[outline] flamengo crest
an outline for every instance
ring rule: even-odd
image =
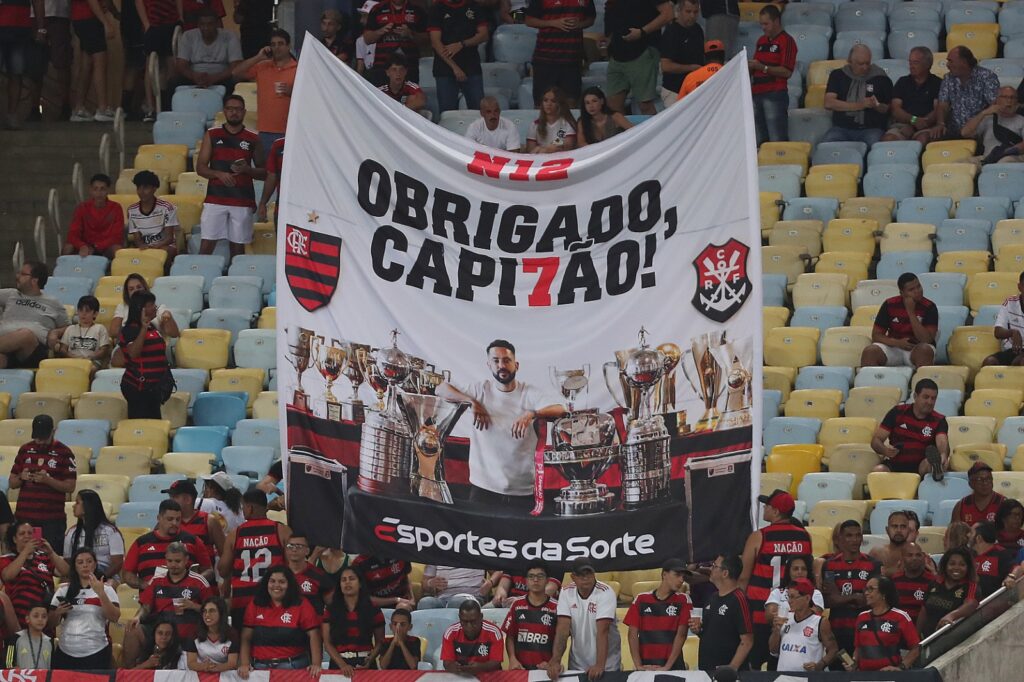
[[[743,305],[749,296],[752,286],[747,274],[747,261],[750,247],[734,239],[730,239],[723,245],[710,244],[701,251],[693,261],[697,276],[697,286],[691,301],[694,307],[703,315],[716,322],[723,323],[732,317]]]
[[[290,289],[301,306],[311,312],[327,305],[333,296],[337,285],[340,268],[341,239],[288,224],[285,239],[285,272]]]

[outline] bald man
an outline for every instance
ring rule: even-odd
[[[881,68],[873,64],[871,50],[861,43],[850,49],[846,65],[831,72],[828,80],[824,102],[824,108],[832,113],[833,126],[822,138],[821,142],[846,141],[862,141],[870,146],[879,141],[885,133],[888,125],[889,106],[892,96],[892,82]]]
[[[1024,150],[1024,117],[1017,113],[1019,103],[1017,89],[1008,86],[999,88],[995,102],[982,110],[968,120],[961,129],[961,135],[965,138],[974,138],[978,141],[980,154],[970,159],[980,165],[995,163],[1018,163]]]

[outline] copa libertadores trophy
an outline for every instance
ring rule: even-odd
[[[410,490],[413,495],[430,499],[445,504],[453,504],[453,499],[444,475],[443,453],[445,440],[460,417],[471,404],[467,402],[454,402],[432,395],[402,392],[397,394],[397,401],[405,417],[412,436],[412,456],[410,479]]]
[[[652,392],[658,388],[668,366],[665,353],[647,345],[647,331],[642,327],[639,332],[640,347],[630,352],[622,373],[627,384],[639,393],[635,418],[629,424],[625,441],[620,448],[620,467],[622,478],[622,492],[623,508],[629,510],[646,506],[668,495],[671,472],[670,437],[662,416],[652,413]]]
[[[687,364],[683,364],[684,373],[692,387],[704,404],[706,410],[694,427],[694,432],[712,431],[717,428],[720,416],[717,404],[723,389],[723,368],[715,356],[724,338],[724,333],[720,331],[711,331],[691,339],[691,356],[693,363],[693,369],[687,369]]]
[[[570,483],[555,499],[555,513],[561,516],[580,516],[610,511],[615,506],[614,494],[597,481],[615,461],[619,454],[619,446],[615,443],[616,431],[614,419],[609,415],[593,410],[575,411],[575,401],[588,384],[589,366],[585,364],[583,368],[568,370],[550,369],[552,381],[566,400],[568,413],[554,422],[551,433],[551,447],[544,450],[545,464],[555,467]]]
[[[358,487],[366,492],[408,496],[412,447],[410,434],[405,416],[398,410],[396,398],[397,387],[407,379],[412,369],[408,356],[397,347],[398,330],[392,330],[392,347],[377,349],[367,354],[367,373],[371,384],[378,393],[378,409],[370,413],[362,427],[360,450],[360,472],[357,481]],[[386,403],[379,400],[386,395]]]
[[[308,394],[303,390],[301,381],[303,372],[309,367],[311,362],[312,348],[316,335],[312,330],[296,327],[288,329],[289,360],[296,372],[296,387],[294,391],[292,405],[297,409],[305,411],[309,410]]]
[[[335,382],[340,378],[349,361],[349,354],[347,346],[337,339],[331,339],[328,346],[326,339],[321,339],[317,346],[315,362],[317,368],[326,381],[325,400],[328,420],[340,421],[342,417],[341,403],[334,394],[332,390]]]
[[[750,364],[752,360],[752,338],[748,336],[735,341],[727,340],[727,333],[723,333],[721,343],[717,348],[717,356],[725,372],[725,379],[724,383],[726,398],[724,411],[718,424],[719,430],[750,426],[752,422],[751,414],[752,398],[752,374],[750,370]]]
[[[356,423],[361,423],[365,421],[365,407],[359,396],[359,389],[366,375],[365,363],[368,361],[369,345],[349,342],[348,347],[348,362],[342,374],[350,381],[352,388],[352,395],[348,402],[349,410],[349,418]]]

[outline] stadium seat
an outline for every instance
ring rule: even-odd
[[[824,458],[830,464],[832,455],[836,447],[846,444],[856,443],[869,444],[877,426],[877,422],[872,418],[844,417],[837,417],[826,420],[823,424],[818,434],[818,441],[824,448]]]
[[[108,369],[98,370],[93,378],[90,388],[94,392],[121,394],[120,384],[124,371],[123,369],[116,368]]]
[[[994,17],[992,22],[986,23],[960,23],[948,28],[946,40],[947,45],[968,47],[979,60],[991,59],[997,56],[999,44],[999,25],[994,22]]]
[[[953,201],[947,197],[912,197],[899,202],[896,213],[896,223],[927,223],[936,227],[949,218],[953,207]]]
[[[824,420],[839,416],[843,395],[841,390],[818,388],[816,389],[799,389],[792,391],[785,405],[785,417],[810,417]]]
[[[236,363],[238,367],[269,369],[276,366],[276,330],[272,329],[244,329],[238,332],[238,336],[233,348]]]
[[[175,191],[175,196],[196,196],[204,198],[207,192],[208,180],[193,172],[179,174]]]
[[[960,326],[954,330],[949,340],[948,347],[949,360],[952,364],[968,366],[972,377],[976,373],[987,356],[997,352],[1000,348],[999,342],[993,336],[992,327],[972,326]]]
[[[801,167],[801,176],[806,175],[808,170],[811,151],[810,143],[798,141],[794,142],[766,142],[761,145],[757,154],[759,166],[796,165]]]
[[[1019,416],[1024,398],[1024,384],[1018,382],[1015,388],[975,388],[964,405],[964,416],[990,416],[996,418],[996,428],[998,429],[1006,418]]]
[[[84,392],[90,389],[90,380],[89,371],[79,367],[65,366],[40,366],[36,373],[35,380],[36,390],[42,393],[69,394],[72,400],[76,400]]]
[[[134,477],[129,488],[129,502],[159,502],[167,498],[167,494],[161,491],[169,488],[174,481],[183,480],[184,476],[177,474],[148,474]]]
[[[207,129],[205,114],[199,112],[172,111],[159,113],[153,127],[153,141],[157,144],[166,144],[185,145],[188,149],[190,154],[195,151],[197,141],[202,139]]]
[[[928,502],[930,511],[933,516],[938,510],[940,503],[947,500],[959,500],[972,492],[966,478],[946,475],[942,480],[937,482],[930,476],[925,476],[921,481],[917,490],[917,498]]]
[[[876,234],[879,229],[878,221],[871,219],[851,219],[837,218],[829,222],[822,235],[822,247],[818,251],[854,251],[873,255],[876,247]]]
[[[152,448],[154,459],[160,459],[168,450],[170,424],[167,420],[143,419],[123,419],[112,433],[112,444],[116,446],[123,445],[130,445],[147,446]]]
[[[213,453],[218,463],[221,461],[222,451],[229,443],[230,435],[230,430],[227,426],[219,425],[198,425],[179,428],[174,435],[172,450],[182,452],[208,452]]]
[[[878,501],[887,499],[904,500],[911,500],[916,499],[918,485],[921,480],[917,473],[873,472],[868,474],[867,481],[870,499]]]
[[[868,254],[856,252],[836,252],[826,251],[820,255],[815,266],[815,274],[820,276],[824,274],[833,273],[845,276],[847,283],[846,289],[849,293],[856,287],[856,283],[867,278],[872,256]]]
[[[152,448],[145,446],[106,446],[101,448],[95,461],[95,473],[100,474],[115,474],[126,475],[132,478],[150,474],[152,462]]]
[[[780,218],[781,211],[784,204],[782,200],[782,195],[776,192],[759,192],[759,202],[761,221],[761,227],[762,235],[766,236],[770,231],[774,225]],[[272,304],[268,300],[268,305]]]
[[[238,367],[230,369],[213,370],[209,384],[209,392],[247,392],[247,405],[251,408],[252,403],[265,386],[267,370],[263,368],[255,368]]]
[[[231,331],[220,329],[186,329],[181,331],[181,335],[175,348],[175,354],[178,367],[184,368],[207,369],[219,369],[228,366],[229,347],[231,336]]]
[[[1006,197],[998,196],[991,196],[987,197],[965,197],[958,203],[955,217],[961,219],[986,220],[992,225],[1008,218],[1012,210],[1012,201]],[[992,231],[990,227],[989,234]]]
[[[910,52],[914,47],[922,46],[927,47],[934,52],[938,51],[939,46],[938,31],[933,31],[923,28],[895,28],[887,35],[887,44],[888,52],[893,59],[907,60]]]
[[[779,416],[780,411],[780,407],[782,403],[782,395],[781,391],[768,389],[762,391],[763,424],[767,419]],[[257,416],[255,408],[254,410],[254,416]]]
[[[986,366],[981,368],[975,378],[975,389],[1002,389],[1019,390],[1024,388],[1024,366]]]
[[[851,294],[851,307],[855,310],[864,306],[873,306],[877,309],[887,299],[899,295],[899,290],[896,279],[877,279],[873,280],[863,280],[857,283],[856,287]]]
[[[222,257],[215,255],[179,254],[172,263],[169,274],[173,276],[183,275],[204,276],[204,293],[208,293],[214,280],[223,274],[225,263]]]
[[[871,344],[871,335],[872,331],[870,327],[839,326],[826,330],[821,343],[821,353],[822,363],[827,366],[859,366],[861,354],[864,348]]]
[[[792,292],[794,308],[801,308],[807,306],[829,306],[845,308],[848,304],[848,275],[835,272],[821,272],[800,274],[797,278]]]
[[[267,296],[274,288],[276,273],[276,260],[274,256],[256,255],[243,255],[234,257],[228,269],[228,276],[254,276],[262,278],[262,293]]]
[[[795,327],[817,327],[823,334],[831,327],[844,325],[848,315],[848,311],[845,306],[802,306],[796,308],[789,325]]]
[[[203,369],[173,368],[172,372],[179,392],[186,392],[190,394],[190,404],[193,403],[197,395],[206,390],[209,380],[209,372]]]
[[[793,482],[789,492],[795,496],[805,474],[815,472],[821,472],[820,457],[810,452],[799,450],[791,450],[779,452],[774,449],[765,458],[766,472],[786,472],[792,474]]]
[[[998,273],[1005,273],[1018,274],[1024,270],[1024,243],[1004,244],[996,254],[994,270]]]
[[[899,201],[916,196],[917,176],[916,168],[912,170],[908,166],[892,164],[893,165],[878,165],[869,167],[863,179],[863,193],[865,197],[878,197],[889,198]]]
[[[992,251],[997,255],[1004,246],[1018,244],[1024,241],[1024,220],[1016,219],[1011,220],[1004,220],[997,222],[991,236]]]
[[[802,192],[801,178],[799,173],[800,167],[792,164],[792,166],[759,166],[758,171],[758,187],[761,192],[774,192],[782,195],[783,200],[788,200],[800,196]]]
[[[26,392],[21,395],[14,413],[14,417],[20,419],[32,419],[41,414],[47,414],[57,422],[69,419],[72,413],[71,400],[70,396],[66,393],[32,392]],[[5,412],[10,406],[3,405]]]
[[[881,35],[873,31],[864,31],[853,30],[837,32],[833,48],[833,56],[838,57],[845,57],[855,45],[864,45],[870,49],[873,55],[885,55],[884,30]],[[885,18],[875,11],[868,14],[875,20],[880,19],[885,23]]]
[[[869,31],[885,33],[887,27],[885,12],[871,11],[876,8],[866,9],[865,3],[857,2],[837,4],[834,17],[835,28],[837,32],[856,31]],[[837,52],[836,53],[844,56],[845,52]]]
[[[275,458],[280,456],[280,434],[277,420],[243,419],[238,422],[232,435],[232,445],[269,445],[275,448]]]
[[[934,257],[931,251],[900,251],[883,254],[876,265],[876,274],[878,278],[895,280],[905,272],[921,273],[928,272],[931,268]]]
[[[151,290],[161,304],[173,309],[187,309],[197,312],[202,310],[204,306],[203,289],[204,277],[195,275],[176,275],[156,278]]]
[[[152,528],[156,525],[159,507],[159,501],[151,500],[153,501],[129,501],[122,504],[118,511],[118,524],[130,527]]]
[[[959,273],[929,273],[921,272],[918,276],[924,290],[924,296],[939,306],[964,306],[964,292],[967,282],[967,277]]]
[[[271,390],[267,391],[262,391],[257,397],[252,406],[252,416],[256,419],[278,419],[278,398],[277,391]]]
[[[865,492],[867,475],[879,464],[881,460],[868,444],[856,443],[847,443],[834,446],[829,456],[828,468],[832,472],[846,472],[855,474],[857,478],[853,491],[853,499],[862,499]]]
[[[852,368],[844,367],[808,366],[801,368],[798,372],[795,385],[796,389],[832,389],[841,391],[844,402],[849,391],[853,375]]]
[[[947,416],[949,445],[952,450],[961,445],[972,445],[990,443],[994,441],[996,430],[996,421],[994,417],[986,416],[971,417],[967,416]]]
[[[966,159],[976,154],[977,144],[973,139],[965,140],[959,139],[957,140],[933,141],[927,147],[922,155],[921,164],[926,171],[932,164],[945,164],[952,163]]]
[[[854,309],[850,319],[850,326],[873,327],[880,307],[872,305],[868,306],[860,306]]]
[[[485,87],[494,88],[498,88],[511,97],[512,93],[517,93],[520,84],[521,76],[516,65],[511,63],[491,62],[486,62],[482,64],[482,73]]]
[[[1015,499],[1019,501],[1024,499],[1024,472],[1010,471],[997,471],[993,473],[994,492],[1001,494],[1005,497]]]
[[[766,306],[762,308],[763,329],[768,329],[787,326],[789,321],[790,313],[789,309],[783,306]]]
[[[930,251],[936,228],[934,224],[925,223],[893,222],[884,227],[880,244],[880,249],[882,254],[900,251]]]
[[[939,226],[936,237],[936,249],[940,255],[948,252],[971,251],[989,251],[989,234],[991,230],[991,223],[986,220],[960,219],[947,219]]]
[[[782,396],[782,404],[786,401],[793,388],[795,379],[797,372],[796,368],[791,367],[771,366],[765,366],[763,369],[763,380],[765,389],[774,390],[778,390]]]
[[[19,447],[27,442],[31,439],[31,419],[7,419],[0,422],[0,446],[14,446]]]
[[[763,304],[766,306],[786,306],[787,276],[784,274],[777,274],[765,273],[761,275],[764,292],[764,297]]]
[[[75,489],[73,496],[78,494],[81,490],[90,489],[95,491],[103,501],[111,503],[115,509],[127,501],[127,497],[130,480],[128,475],[104,474],[78,474]]]
[[[92,459],[96,459],[103,447],[108,445],[110,434],[110,425],[108,421],[96,419],[67,419],[58,423],[54,436],[55,439],[68,445],[80,445],[89,447],[93,452]]]
[[[267,446],[226,446],[221,454],[226,471],[230,474],[247,476],[254,481],[259,481],[266,475],[274,459],[275,453],[274,448]]]
[[[863,524],[868,514],[869,505],[867,501],[857,500],[823,500],[813,506],[808,517],[808,525],[827,527],[830,534],[832,528],[837,524],[847,520],[854,520]]]
[[[208,297],[209,308],[237,308],[249,310],[254,317],[263,308],[262,287],[262,278],[250,276],[230,275],[215,278],[211,285]]]
[[[765,362],[777,366],[800,367],[817,364],[818,349],[817,348],[820,332],[817,328],[786,327],[768,330],[765,335],[765,345],[764,352]]]
[[[867,386],[892,386],[900,389],[900,402],[907,401],[909,393],[909,382],[914,368],[908,367],[864,367],[858,371],[854,381],[854,386],[860,387]]]
[[[214,329],[227,330],[231,335],[231,344],[235,342],[239,333],[251,329],[253,314],[249,310],[242,308],[209,307],[201,312],[196,323],[196,329]]]
[[[900,499],[898,500],[878,500],[874,502],[874,508],[870,513],[869,527],[872,533],[884,534],[889,515],[894,511],[910,510],[915,512],[919,519],[927,519],[929,509],[927,501],[915,499]]]
[[[804,475],[798,490],[798,498],[806,503],[809,509],[813,509],[818,502],[828,500],[853,500],[853,489],[856,484],[856,475],[851,473],[821,472],[813,472]]]
[[[963,401],[963,391],[952,389],[940,389],[935,404],[935,410],[944,415],[951,416],[959,415]]]
[[[826,142],[817,144],[812,153],[811,160],[812,166],[827,164],[852,164],[858,166],[860,170],[858,175],[863,173],[865,156],[867,152],[867,144],[860,142]]]
[[[188,146],[183,144],[145,144],[138,147],[133,163],[133,167],[140,170],[146,170],[161,171],[167,174],[171,180],[170,184],[172,190],[175,188],[177,177],[187,170],[187,158],[189,150]]]
[[[949,389],[964,391],[969,374],[969,369],[965,366],[926,366],[918,368],[911,379],[910,386],[915,386],[921,380],[926,378],[935,381],[940,390]]]
[[[895,208],[895,200],[888,197],[856,197],[844,201],[837,216],[842,219],[873,220],[880,225],[891,222]]]
[[[914,166],[918,166],[923,147],[919,141],[887,141],[874,144],[867,155],[867,163],[869,168],[876,166],[896,164],[902,165],[907,164]]]
[[[858,196],[859,173],[848,172],[847,168],[858,169],[855,164],[828,164],[820,166],[812,166],[804,181],[804,190],[808,198],[818,197],[827,198],[834,198],[841,201]]]
[[[179,473],[191,478],[196,478],[200,476],[207,476],[212,473],[214,458],[211,453],[203,452],[168,452],[162,460],[167,473]]]
[[[1005,164],[990,164],[983,167],[982,171],[978,178],[978,185],[979,195],[983,197],[1003,197],[1013,201],[1019,200],[1024,194],[1024,174],[1016,170],[1009,170]]]
[[[238,421],[246,418],[246,400],[241,392],[235,394],[223,392],[205,392],[198,395],[192,407],[193,423],[197,426],[225,426],[232,430]]]
[[[276,329],[276,307],[272,306],[267,306],[262,309],[258,318],[256,328],[260,330],[272,330]],[[785,288],[784,283],[783,285],[783,291]]]
[[[762,270],[767,274],[776,274],[785,275],[787,279],[787,285],[793,285],[806,269],[806,262],[808,257],[801,246],[787,245],[783,246],[764,246],[761,250]]]
[[[83,257],[76,255],[58,256],[51,279],[55,277],[74,277],[87,278],[94,283],[98,281],[100,277],[104,276],[109,265],[108,259],[102,256],[94,255]]]
[[[891,408],[900,402],[901,392],[898,387],[888,386],[859,386],[851,389],[845,403],[844,415],[848,417],[862,417],[874,419],[877,423],[881,421]]]
[[[791,141],[802,141],[814,145],[822,138],[831,126],[831,117],[829,112],[819,108],[791,108],[788,113],[788,126],[789,132],[788,136]]]
[[[802,25],[815,26],[831,29],[833,25],[832,17],[833,9],[831,5],[800,3],[791,8],[787,7],[782,19],[783,25],[787,30],[792,26],[798,26]]]
[[[95,283],[93,279],[85,277],[59,276],[50,276],[44,288],[45,294],[56,299],[64,305],[77,306],[78,300],[83,296],[90,295]]]
[[[1007,449],[1004,445],[997,443],[968,443],[951,446],[950,469],[957,472],[967,472],[976,462],[983,462],[992,468],[994,472],[1003,471],[1005,467],[1004,463],[1006,458]]]
[[[5,418],[9,417],[16,406],[20,395],[31,390],[34,377],[32,370],[22,369],[2,369],[0,372],[0,391],[10,395],[10,408],[8,412],[0,415],[0,417]]]
[[[1017,285],[1019,278],[1019,272],[979,272],[969,278],[966,289],[967,297],[967,304],[975,314],[983,305],[999,305],[1009,297],[1017,294]],[[37,374],[37,388],[39,387]]]
[[[782,216],[784,220],[818,220],[825,224],[836,217],[839,207],[839,202],[836,198],[816,197],[806,197],[791,200],[787,202]]]

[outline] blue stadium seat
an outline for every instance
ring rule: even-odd
[[[997,23],[997,11],[990,8],[979,6],[983,3],[965,2],[954,2],[947,6],[944,17],[946,31],[948,32],[952,26],[959,24]]]
[[[978,192],[980,196],[986,197],[993,196],[1004,197],[1012,201],[1017,201],[1024,197],[1024,171],[1009,168],[1012,164],[989,164],[984,166],[981,173],[978,177]]]
[[[952,207],[952,199],[945,197],[912,197],[900,201],[897,208],[896,222],[929,223],[938,226],[945,220],[949,218]]]
[[[789,325],[793,327],[817,327],[821,332],[822,340],[827,329],[844,325],[849,314],[847,308],[843,306],[804,306],[795,309],[794,313]]]
[[[795,109],[791,108],[788,113],[788,137],[790,141],[805,141],[811,143],[814,147],[831,127],[831,113],[821,108],[801,108]]]
[[[966,306],[944,305],[938,305],[939,320],[938,337],[936,341],[936,364],[944,364],[948,362],[947,346],[956,327],[965,325],[969,311]],[[926,298],[929,292],[926,288],[925,292]]]
[[[172,442],[172,451],[183,452],[210,452],[216,455],[218,465],[221,461],[221,452],[229,444],[230,430],[226,425],[204,424],[205,425],[186,426],[177,429]]]
[[[93,451],[92,461],[94,462],[98,456],[101,448],[109,445],[110,429],[110,424],[107,420],[93,419],[66,419],[58,423],[54,438],[69,446],[78,445],[90,447]]]
[[[857,44],[863,44],[871,50],[872,57],[885,55],[885,45],[882,36],[873,31],[850,30],[837,33],[833,46],[833,59],[846,59],[850,50]]]
[[[794,39],[797,44],[798,52],[801,62],[804,66],[802,71],[806,76],[806,69],[811,62],[829,59],[830,52],[829,45],[831,30],[827,32],[820,26],[793,25],[787,31]]]
[[[867,9],[862,2],[850,2],[837,5],[834,21],[836,31],[840,33],[850,31],[868,31],[885,34],[887,26],[885,12],[875,12],[875,8]]]
[[[9,408],[11,413],[7,415],[0,415],[0,417],[7,418],[14,414],[14,410],[17,405],[18,399],[22,393],[33,391],[34,371],[27,369],[0,369],[0,392],[10,393],[11,397]]]
[[[909,67],[906,60],[892,59],[877,59],[873,62],[886,73],[890,80],[894,83],[900,78],[909,74]]]
[[[768,419],[775,417],[779,415],[782,396],[781,391],[773,389],[766,389],[762,391],[763,420],[765,425]]]
[[[451,110],[442,113],[440,117],[440,126],[460,136],[464,136],[470,124],[480,117],[479,111],[463,110]]]
[[[962,306],[964,302],[964,291],[967,281],[966,275],[959,273],[918,273],[924,292],[925,297],[933,301],[936,305],[945,306]]]
[[[277,420],[243,419],[238,422],[232,435],[232,445],[268,445],[275,448],[275,457],[280,457],[280,430]]]
[[[909,393],[909,384],[914,369],[910,367],[862,367],[857,372],[854,382],[854,387],[875,386],[882,386],[895,387],[901,390],[900,402],[906,401]]]
[[[957,205],[956,218],[989,220],[993,226],[1000,220],[1007,219],[1010,215],[1012,207],[1012,201],[1005,197],[964,197]]]
[[[221,454],[225,469],[230,475],[244,475],[255,481],[261,480],[267,473],[275,458],[275,449],[269,446],[239,445],[225,446]]]
[[[204,278],[199,275],[176,275],[172,276],[158,277],[155,281],[151,290],[161,305],[165,305],[169,308],[187,309],[196,312],[202,310],[204,306],[204,298],[203,294]]]
[[[978,313],[974,316],[972,324],[978,326],[994,326],[998,312],[1002,305],[985,305],[980,307]]]
[[[1006,417],[999,429],[997,436],[997,442],[1007,446],[1008,453],[1011,457],[1024,442],[1024,416]]]
[[[95,281],[85,277],[50,276],[44,288],[45,294],[58,300],[61,304],[76,307],[79,299],[83,296],[90,295],[94,289]]]
[[[160,501],[151,500],[149,501],[125,502],[121,504],[118,510],[117,522],[120,527],[154,528],[157,521]]]
[[[162,492],[170,486],[175,480],[184,480],[184,476],[180,474],[150,474],[133,477],[129,492],[129,502],[158,502],[167,498],[167,494]]]
[[[262,294],[267,295],[274,289],[276,274],[276,257],[271,255],[239,255],[234,258],[229,266],[227,274],[232,276],[239,275],[257,276],[262,278]],[[478,116],[479,112],[472,112]]]
[[[927,501],[919,499],[912,500],[881,500],[876,502],[869,521],[869,527],[872,533],[884,534],[888,521],[889,513],[900,510],[912,510],[917,513],[920,520],[928,517],[929,506]]]
[[[205,113],[196,111],[171,111],[159,113],[153,128],[153,143],[158,144],[181,144],[187,146],[190,153],[195,151],[198,142],[202,140],[207,128],[207,118]]]
[[[806,473],[799,483],[797,497],[806,503],[808,509],[813,509],[817,502],[830,500],[853,500],[853,491],[856,484],[857,474],[845,472],[827,472],[815,473]]]
[[[934,8],[919,2],[908,3],[898,2],[892,7],[888,18],[891,31],[908,30],[930,30],[936,34],[940,33],[942,28],[941,13],[941,6]]]
[[[201,236],[198,230],[189,236],[186,243],[187,247],[186,253],[178,256],[185,255],[191,256],[200,255],[201,241]],[[227,240],[217,240],[212,256],[219,258],[226,264],[230,259],[230,252]]]
[[[963,479],[949,476],[945,476],[942,481],[937,482],[933,480],[931,476],[925,476],[920,483],[917,494],[918,499],[927,502],[932,518],[938,514],[942,502],[949,500],[958,501],[972,492],[967,481]]]
[[[791,27],[804,25],[809,26],[820,26],[831,30],[833,26],[832,8],[821,4],[804,2],[806,3],[794,3],[792,7],[787,6],[782,18],[784,28],[789,32]]]
[[[119,368],[99,369],[94,376],[90,386],[90,390],[96,392],[116,393],[120,394],[121,390],[120,386],[122,377],[124,370]]]
[[[857,164],[863,173],[864,168],[864,158],[867,151],[867,145],[862,142],[825,142],[817,145],[814,149],[811,160],[811,165],[828,164]]]
[[[903,252],[889,252],[882,255],[877,265],[876,274],[879,279],[898,279],[903,272],[923,273],[930,272],[934,258],[932,252],[918,251],[905,251]]]
[[[948,526],[951,521],[953,508],[959,500],[943,500],[939,502],[938,510],[932,512],[932,525],[937,526]]]
[[[215,308],[211,307],[202,311],[196,324],[196,328],[202,329],[207,328],[230,330],[232,345],[236,340],[240,331],[251,329],[253,314],[248,310],[240,308]]]
[[[1009,40],[1024,37],[1024,4],[1016,3],[1004,3],[999,13],[1000,34],[1003,40],[1008,42]]]
[[[531,62],[537,39],[538,30],[521,24],[505,24],[497,27],[493,34],[493,47],[495,62],[506,62],[516,65],[520,72],[523,72],[526,64]]]
[[[412,612],[412,627],[418,636],[425,639],[423,656],[425,661],[440,648],[445,631],[453,624],[459,622],[458,609],[451,608],[443,609],[425,609]]]
[[[946,219],[938,228],[936,234],[936,250],[939,254],[951,251],[990,251],[989,234],[993,226],[986,220],[958,219]]]
[[[799,369],[795,383],[795,389],[834,389],[842,392],[844,403],[848,396],[853,378],[853,368],[837,366],[806,366]]]
[[[958,389],[943,389],[939,389],[934,409],[941,414],[948,416],[954,416],[959,415],[963,402],[963,392]]]
[[[758,166],[758,187],[761,192],[776,192],[782,194],[783,199],[787,201],[791,199],[800,197],[802,190],[802,184],[800,176],[801,166]],[[795,174],[789,171],[791,167],[797,169]]]
[[[890,197],[899,201],[915,196],[917,189],[917,178],[916,171],[912,171],[902,165],[870,166],[863,179],[863,193],[865,197]]]
[[[102,256],[94,255],[83,257],[75,255],[58,256],[52,276],[69,277],[82,277],[90,279],[95,283],[105,275],[110,261]]]
[[[171,107],[173,112],[198,112],[204,115],[209,124],[223,108],[223,95],[210,89],[189,87],[176,89],[172,97]],[[195,140],[191,142],[194,146]]]
[[[214,280],[223,274],[226,262],[222,257],[215,255],[179,254],[172,263],[169,274],[173,276],[184,275],[202,276],[204,279],[203,290],[207,294]]]
[[[240,367],[269,369],[276,366],[276,331],[272,329],[243,329],[238,332],[236,341],[233,346],[233,350],[236,366]]]
[[[838,199],[825,197],[806,197],[791,200],[787,202],[783,214],[783,220],[820,220],[824,224],[835,218],[838,212],[839,204]]]
[[[1016,87],[1024,76],[1024,63],[1017,59],[995,58],[981,60],[980,65],[994,72],[999,79],[1001,84],[1012,87]]]
[[[763,274],[762,278],[764,293],[764,306],[785,306],[786,293],[787,287],[787,279],[786,275],[778,274]]]
[[[172,368],[172,374],[176,383],[178,391],[188,392],[190,395],[190,409],[199,393],[205,391],[209,380],[209,376],[207,370],[202,369]]]
[[[276,306],[276,289],[272,290],[268,296],[267,305],[270,306]]]
[[[892,30],[888,35],[887,40],[888,53],[892,59],[908,59],[911,49],[920,46],[928,47],[933,53],[938,51],[939,47],[938,32],[915,28]]]
[[[223,426],[233,430],[238,421],[246,418],[246,409],[247,401],[245,392],[225,392],[221,391],[213,392],[207,391],[199,394],[193,404],[192,411],[193,423],[197,426]]]
[[[737,31],[737,36],[735,49],[746,49],[749,56],[755,54],[757,39],[764,33],[759,31],[760,25],[748,22],[740,22]],[[796,70],[802,73],[806,73],[806,65],[801,65],[798,58],[796,66]]]
[[[867,156],[867,161],[869,168],[875,165],[900,164],[919,165],[922,148],[921,142],[916,141],[890,141],[886,142],[879,142],[872,146]]]
[[[258,277],[232,275],[219,277],[214,280],[209,290],[208,303],[210,308],[233,308],[249,310],[255,316],[262,308],[262,279]]]
[[[817,443],[817,437],[821,427],[821,420],[815,418],[801,417],[776,417],[768,420],[763,436],[763,445],[765,452],[769,452],[775,445],[801,443],[812,444]]]

